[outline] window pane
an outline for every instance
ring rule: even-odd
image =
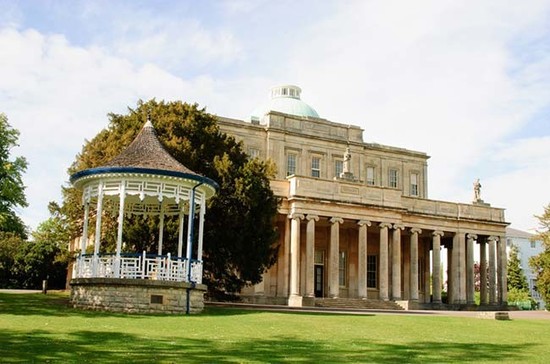
[[[390,169],[389,172],[389,187],[396,188],[398,187],[398,171],[394,169]]]
[[[287,159],[287,176],[296,174],[296,155],[294,154],[288,154]]]
[[[374,168],[372,167],[367,167],[366,171],[367,175],[366,180],[368,185],[375,185],[374,174]]]
[[[376,255],[368,255],[367,258],[367,287],[370,288],[376,288],[377,286],[377,259]]]
[[[343,161],[341,160],[336,160],[335,163],[335,176],[338,177],[339,177],[342,172],[343,174]]]
[[[320,158],[318,157],[314,157],[312,158],[311,169],[311,176],[314,177],[320,177]]]
[[[414,174],[411,174],[411,195],[416,196],[418,196],[418,176],[416,173],[412,173]]]
[[[341,251],[339,255],[339,285],[342,286],[346,286],[346,253],[345,251]]]

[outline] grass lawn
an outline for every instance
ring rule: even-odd
[[[524,320],[499,321],[457,317],[397,315],[369,315],[365,316],[298,313],[281,313],[213,308],[200,315],[184,316],[131,315],[80,311],[67,307],[68,297],[65,293],[42,294],[16,294],[0,293],[0,362],[87,362],[110,363],[160,362],[165,363],[181,362],[248,363],[299,362],[310,363],[355,362],[417,363],[436,362],[513,362],[550,363],[550,326],[548,321]]]

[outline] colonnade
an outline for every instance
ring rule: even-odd
[[[289,253],[288,280],[289,305],[300,305],[303,297],[314,297],[314,258],[316,247],[316,226],[321,219],[323,226],[329,225],[329,233],[326,262],[327,267],[325,297],[339,298],[340,294],[339,268],[340,234],[342,225],[346,222],[346,228],[356,229],[357,243],[357,260],[352,262],[355,276],[353,291],[357,298],[367,299],[377,297],[372,293],[378,291],[377,300],[404,300],[422,303],[442,303],[441,291],[443,284],[447,283],[447,304],[475,304],[475,250],[479,248],[480,271],[489,273],[480,275],[480,305],[497,305],[507,303],[506,278],[506,249],[504,237],[467,231],[436,228],[429,229],[412,226],[399,222],[359,220],[345,220],[339,216],[321,217],[315,214],[292,213],[288,216],[290,223],[286,224],[289,249],[284,249]],[[368,236],[378,235],[377,254],[377,288],[367,287]],[[442,252],[445,247],[447,252],[447,271],[443,273]],[[305,238],[299,235],[305,223]],[[301,270],[300,263],[305,264],[305,269]],[[402,239],[406,239],[408,244],[402,244]],[[408,251],[403,250],[408,245]],[[305,280],[302,285],[300,279]]]

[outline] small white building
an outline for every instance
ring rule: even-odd
[[[536,289],[536,274],[530,266],[529,261],[531,257],[538,255],[543,252],[544,248],[540,240],[532,241],[534,234],[508,227],[507,226],[506,231],[507,251],[510,252],[512,245],[518,246],[518,257],[520,261],[521,267],[527,279],[529,287],[530,294],[533,299],[537,301],[539,308],[543,308],[545,305],[543,300]]]

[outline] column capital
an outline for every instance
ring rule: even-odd
[[[494,241],[495,243],[499,241],[499,237],[497,236],[489,236],[487,239],[489,242]]]
[[[344,218],[338,217],[332,217],[332,218],[328,220],[333,224],[337,223],[342,224],[344,220],[342,219]]]
[[[394,224],[393,227],[393,229],[398,230],[404,230],[405,228],[406,227],[402,224]]]
[[[289,214],[288,217],[290,219],[297,219],[302,220],[304,219],[304,215],[303,214],[292,212],[294,213]]]
[[[410,229],[411,234],[421,234],[422,232],[423,231],[419,228],[414,228],[414,227]]]
[[[468,233],[466,236],[467,239],[475,240],[479,239],[478,238],[477,234],[472,233]]]
[[[379,225],[380,230],[381,229],[386,228],[391,228],[392,226],[392,224],[387,222],[383,222],[379,223]]]
[[[306,218],[309,222],[310,220],[319,221],[319,216],[317,215],[312,214],[308,214],[306,217]]]
[[[371,225],[371,221],[367,220],[359,220],[357,223],[357,225],[361,226],[365,226],[370,227]]]
[[[444,236],[444,232],[439,230],[436,230],[432,232],[433,237],[434,236],[438,236],[442,237]]]

